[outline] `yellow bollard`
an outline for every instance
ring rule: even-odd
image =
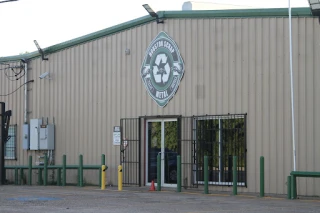
[[[101,175],[101,190],[105,190],[105,187],[106,183],[105,185],[106,181],[106,177],[105,179],[106,175],[106,166],[104,165],[102,165],[102,169],[101,172],[102,170]]]
[[[118,191],[122,191],[122,165],[119,165],[118,168]]]

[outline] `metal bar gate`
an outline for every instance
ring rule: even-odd
[[[141,186],[141,118],[126,118],[126,119],[120,119],[121,134],[120,157],[120,161],[122,166],[123,176],[123,185],[130,185]]]

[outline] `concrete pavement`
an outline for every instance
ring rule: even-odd
[[[124,187],[124,191],[119,191],[114,187],[109,187],[105,190],[101,190],[97,187],[83,187],[83,188],[72,186],[63,187],[53,186],[20,186],[6,185],[0,187],[0,212],[5,213],[22,212],[26,213],[61,212],[71,213],[80,212],[89,212],[132,213],[136,212],[143,213],[158,213],[162,212],[169,213],[173,212],[190,213],[207,213],[211,212],[215,213],[238,212],[259,212],[263,213],[270,212],[274,213],[279,212],[291,212],[303,213],[312,212],[320,212],[320,198],[313,198],[294,200],[289,200],[279,197],[272,197],[260,198],[256,196],[244,195],[233,196],[226,194],[212,194],[206,195],[201,192],[188,192],[178,193],[173,191],[151,192],[145,187],[138,188]]]

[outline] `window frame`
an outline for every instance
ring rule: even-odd
[[[8,134],[8,138],[10,135],[10,139],[9,140],[5,142],[4,149],[4,159],[7,160],[17,160],[16,153],[17,155],[17,124],[12,124],[14,125],[9,125]],[[7,154],[8,152],[14,156],[7,156]],[[9,143],[11,146],[8,147]],[[14,143],[13,144],[13,145],[10,144]]]
[[[205,120],[218,120],[218,124],[219,126],[218,130],[219,140],[219,155],[217,156],[208,156],[210,162],[210,157],[218,157],[219,159],[218,166],[219,164],[219,170],[217,170],[219,174],[219,178],[218,176],[219,181],[209,181],[209,185],[225,186],[223,185],[228,186],[233,185],[233,182],[227,181],[223,181],[222,178],[222,168],[221,170],[223,160],[221,156],[222,156],[223,148],[222,149],[223,140],[222,142],[223,136],[223,131],[222,124],[221,120],[228,120],[243,119],[244,143],[243,141],[244,148],[243,152],[244,156],[244,163],[243,168],[244,166],[244,170],[239,170],[244,172],[244,181],[241,182],[240,183],[238,179],[237,185],[240,186],[247,186],[247,174],[246,176],[247,170],[247,138],[246,133],[247,123],[246,116],[247,114],[233,114],[228,115],[216,115],[208,116],[210,115],[201,116],[197,116],[193,121],[193,131],[194,129],[193,139],[195,142],[195,147],[197,147],[197,149],[194,149],[193,152],[194,157],[195,157],[194,174],[193,174],[195,182],[199,184],[204,184],[204,181],[200,180],[199,175],[199,173],[197,176],[197,172],[204,172],[201,170],[195,169],[196,168],[200,165],[202,164],[198,162],[200,161],[197,156],[199,150],[198,150],[199,145],[197,144],[199,143],[197,135],[198,133],[198,121]],[[238,162],[237,171],[238,171],[239,167],[239,163]],[[239,157],[238,155],[238,159],[239,161]]]

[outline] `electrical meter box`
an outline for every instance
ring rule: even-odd
[[[54,126],[53,124],[49,124],[43,125],[42,123],[42,119],[31,119],[30,122],[30,150],[53,150],[54,148]]]
[[[50,124],[46,125],[40,125],[40,138],[39,145],[40,150],[54,150],[54,125]]]

